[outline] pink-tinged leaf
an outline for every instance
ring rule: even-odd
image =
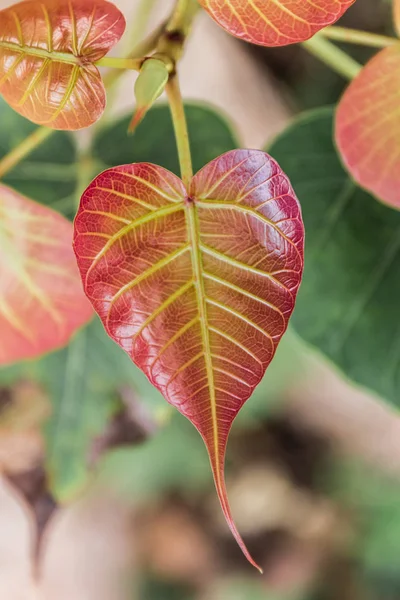
[[[384,201],[400,209],[400,121],[399,98],[400,64],[400,47],[393,46],[378,53],[365,67],[347,89],[339,104],[336,117],[336,140],[345,165],[358,183]]]
[[[255,44],[266,46],[282,46],[305,41],[323,28],[336,22],[356,0],[198,0],[220,26],[234,36]]]
[[[0,185],[0,365],[35,357],[67,344],[73,333],[93,316],[93,311],[82,291],[78,272],[71,244],[73,232],[72,224],[59,214],[23,196],[4,185]]]
[[[228,435],[235,417],[263,376],[287,327],[302,276],[304,232],[299,204],[288,179],[274,160],[262,151],[238,150],[223,155],[201,170],[193,179],[190,190],[186,190],[181,180],[165,169],[148,163],[126,165],[105,171],[94,180],[83,195],[75,223],[74,246],[85,290],[102,320],[108,333],[131,357],[165,398],[196,426],[207,447],[222,508],[232,532],[249,561],[255,566],[234,524],[227,499],[224,476],[224,462]]]
[[[0,11],[0,92],[8,103],[19,113],[35,123],[58,129],[75,130],[90,126],[102,116],[106,103],[106,94],[100,73],[94,63],[105,55],[121,37],[125,29],[125,20],[121,12],[112,4],[104,0],[27,0]]]

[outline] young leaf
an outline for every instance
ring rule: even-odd
[[[99,175],[83,194],[75,223],[74,246],[85,290],[102,320],[108,333],[131,357],[168,401],[196,426],[208,449],[216,486],[222,508],[232,532],[249,561],[254,564],[233,522],[227,498],[224,479],[224,461],[228,436],[233,420],[264,374],[286,329],[294,304],[302,273],[304,232],[299,205],[289,181],[273,158],[260,151],[236,150],[221,156],[204,167],[193,179],[190,190],[186,190],[179,178],[161,167],[146,163],[127,165],[110,169]]]
[[[106,101],[105,90],[99,71],[93,63],[103,57],[121,37],[125,28],[125,18],[114,5],[104,0],[27,0],[0,11],[0,93],[15,110],[33,122],[53,128],[74,130],[90,126],[100,117],[104,110]]]
[[[400,45],[388,48],[378,53],[366,66],[347,89],[338,107],[336,122],[336,140],[345,165],[358,183],[384,201],[400,209],[400,116],[399,109],[400,49]]]
[[[264,46],[281,46],[301,42],[308,39],[321,29],[337,21],[356,0],[199,0],[216,22],[231,34],[248,42]]]
[[[136,81],[135,86],[136,110],[128,129],[129,133],[133,133],[137,126],[141,122],[148,111],[164,91],[169,78],[169,72],[166,63],[159,59],[150,58],[144,62],[139,75]]]
[[[305,340],[319,349],[344,371],[347,377],[374,391],[398,407],[400,398],[399,339],[400,332],[398,299],[400,295],[400,213],[379,202],[356,185],[342,166],[332,140],[333,112],[330,108],[311,112],[301,117],[277,139],[270,148],[290,177],[301,200],[307,236],[304,278],[292,320],[296,330]]]
[[[72,232],[72,224],[59,214],[24,197],[4,185],[0,186],[0,365],[34,357],[66,344],[76,330],[91,318],[93,311],[82,292],[71,246]]]

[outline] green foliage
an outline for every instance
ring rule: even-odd
[[[45,141],[34,150],[2,179],[3,182],[29,197],[62,212],[72,218],[74,210],[74,201],[78,184],[77,155],[76,143],[72,135],[61,131],[56,131]],[[0,159],[13,149],[35,130],[37,126],[23,118],[13,110],[0,97]]]
[[[356,186],[341,165],[332,141],[333,111],[329,108],[308,113],[301,117],[275,141],[269,149],[289,176],[301,202],[306,229],[306,251],[304,276],[292,322],[296,330],[305,340],[318,348],[340,367],[350,379],[375,391],[392,402],[398,405],[400,385],[399,354],[398,300],[400,293],[400,240],[399,236],[400,216],[398,212],[387,207]]]
[[[284,594],[271,590],[260,581],[247,579],[233,579],[219,589],[216,594],[214,600],[224,600],[228,598],[231,600],[309,600],[309,596],[300,592],[289,594]]]
[[[195,600],[195,595],[184,586],[174,584],[165,582],[160,582],[150,578],[142,583],[140,593],[140,597],[149,600]]]
[[[183,492],[197,491],[208,485],[212,485],[207,457],[202,441],[193,426],[183,417],[170,409],[167,423],[163,423],[159,431],[140,446],[116,450],[110,453],[105,457],[99,473],[99,480],[104,484],[115,488],[128,499],[140,502],[159,497],[164,493],[173,490],[179,490]]]
[[[87,328],[80,332],[66,349],[50,355],[39,362],[39,377],[51,395],[53,414],[46,431],[47,443],[47,460],[51,486],[59,501],[66,501],[74,497],[87,484],[89,453],[94,437],[104,430],[111,416],[118,406],[118,391],[127,387],[142,398],[154,409],[161,400],[156,390],[150,385],[142,374],[105,334],[100,322],[96,319]]]
[[[344,506],[352,520],[354,527],[358,533],[355,551],[361,562],[365,571],[371,576],[376,576],[380,573],[395,575],[400,579],[398,575],[400,567],[400,482],[395,478],[391,478],[372,468],[353,461],[337,462],[332,470],[329,484],[334,498]]]
[[[137,128],[133,137],[129,137],[126,133],[130,122],[130,117],[125,117],[116,122],[109,125],[98,132],[93,141],[93,155],[96,162],[101,163],[102,169],[134,162],[150,162],[161,166],[179,175],[180,171],[173,127],[168,105],[156,105],[149,113],[146,118]],[[206,105],[196,104],[186,104],[186,110],[191,146],[194,171],[196,172],[213,159],[222,154],[237,147],[237,142],[225,117]]]

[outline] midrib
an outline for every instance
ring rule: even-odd
[[[70,53],[65,53],[54,51],[50,52],[44,49],[27,46],[23,46],[10,42],[0,41],[0,49],[3,48],[10,51],[17,52],[25,54],[29,56],[35,56],[44,59],[51,59],[60,62],[77,65],[81,64],[81,57],[76,56]]]
[[[187,224],[190,240],[193,274],[195,288],[200,320],[201,332],[210,398],[211,412],[213,427],[214,449],[215,457],[216,479],[220,480],[218,433],[218,426],[213,368],[212,364],[206,298],[204,283],[201,252],[197,209],[195,203],[192,201],[185,205]]]

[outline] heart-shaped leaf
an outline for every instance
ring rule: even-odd
[[[103,57],[121,37],[125,28],[125,20],[121,12],[112,4],[104,0],[27,0],[0,11],[0,92],[8,103],[19,113],[33,122],[57,129],[79,129],[90,126],[100,117],[104,110],[106,102],[105,90],[99,71],[93,63]]]
[[[301,42],[310,38],[317,32],[326,26],[336,22],[356,0],[198,0],[220,26],[221,26],[231,34],[254,44],[265,46],[281,46]]]
[[[340,102],[336,119],[336,140],[345,164],[357,183],[396,208],[400,208],[400,122],[399,99],[400,64],[400,44],[387,48],[377,54],[351,83]]]
[[[262,377],[288,324],[302,275],[304,232],[299,205],[290,183],[275,161],[261,151],[236,150],[213,160],[195,176],[188,191],[179,178],[163,168],[147,163],[127,165],[107,170],[95,179],[83,195],[75,223],[74,246],[85,290],[111,337],[120,344],[169,402],[196,426],[207,447],[222,508],[232,532],[249,561],[254,564],[233,522],[227,498],[224,477],[224,461],[228,436],[233,420]]]
[[[0,186],[0,365],[34,357],[66,344],[74,332],[91,318],[92,312],[90,305],[82,292],[71,246],[72,234],[72,224],[59,214],[24,197],[4,185]]]

